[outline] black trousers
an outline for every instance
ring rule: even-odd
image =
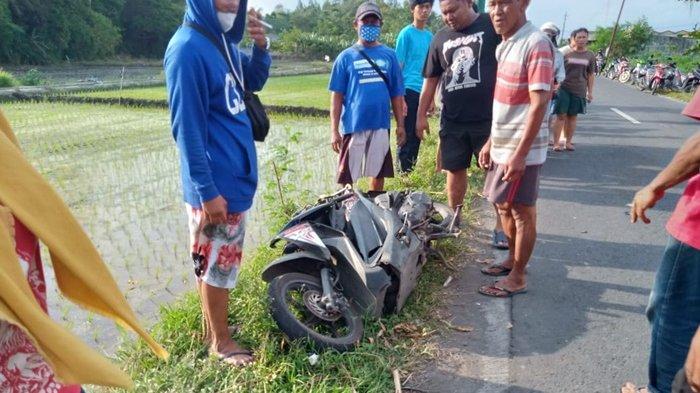
[[[410,172],[412,171],[417,159],[421,142],[416,135],[416,127],[417,115],[420,93],[406,88],[405,99],[407,106],[407,115],[405,119],[406,142],[404,146],[398,148],[398,155],[400,166],[402,172]]]

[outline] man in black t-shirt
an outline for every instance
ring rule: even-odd
[[[496,79],[497,65],[495,50],[501,39],[496,32],[488,15],[475,12],[473,8],[473,0],[440,0],[441,13],[446,26],[433,37],[424,69],[425,80],[420,99],[417,122],[417,136],[422,139],[425,132],[429,132],[427,117],[427,111],[434,97],[437,86],[441,83],[442,105],[440,137],[441,167],[447,171],[447,189],[449,205],[453,208],[463,203],[467,187],[466,169],[471,165],[472,156],[478,157],[479,151],[489,137],[491,128],[493,98]],[[502,244],[508,245],[504,235]]]

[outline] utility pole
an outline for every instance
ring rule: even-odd
[[[620,19],[623,9],[626,0],[622,0],[622,2],[620,8],[614,28],[611,37],[611,39],[605,54],[605,63],[607,63],[608,57],[610,55],[618,28]]]
[[[568,12],[565,12],[564,19],[562,26],[562,28],[560,38],[560,43],[561,41],[562,40],[566,40],[565,31],[566,22],[568,17]]]

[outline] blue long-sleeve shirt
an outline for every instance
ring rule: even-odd
[[[185,202],[198,208],[204,203],[220,195],[226,199],[229,212],[242,212],[250,208],[258,181],[256,152],[250,121],[246,113],[242,88],[230,72],[227,61],[217,48],[206,36],[183,24],[172,38],[166,51],[164,63],[171,115],[172,131],[179,151],[181,177]],[[239,60],[241,65],[244,82],[248,90],[260,91],[268,78],[271,61],[269,53],[254,46],[250,56],[242,53],[234,46],[241,40],[245,26],[245,13],[240,13],[230,31],[224,35],[219,24],[212,0],[187,0],[187,11],[184,21],[201,26],[223,42],[225,36],[235,72],[240,73]],[[246,10],[246,0],[241,0],[239,9]]]

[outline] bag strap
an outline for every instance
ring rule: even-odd
[[[189,22],[185,22],[184,25],[188,27],[193,29],[205,37],[214,44],[224,58],[230,71],[245,93],[245,85],[242,77],[240,77],[233,66],[233,63],[230,54],[224,45],[226,43],[225,36],[222,35],[223,43],[219,40],[210,32],[204,28],[200,25],[193,23]],[[239,53],[238,61],[239,69],[241,69],[241,75],[242,73],[242,67],[241,62],[240,55]]]
[[[388,89],[391,96],[392,89],[388,78],[380,68],[366,52],[357,45],[354,45],[353,48],[358,51],[363,58],[368,61],[368,62],[372,67],[379,75],[382,78]]]

